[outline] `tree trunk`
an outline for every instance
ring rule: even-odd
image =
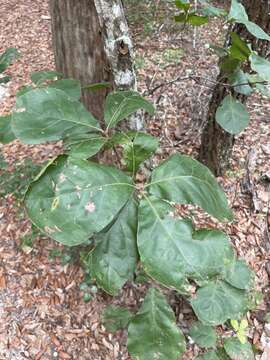
[[[121,90],[136,89],[136,79],[133,67],[133,48],[121,0],[50,0],[50,5],[52,21],[52,31],[56,65],[56,69],[67,77],[75,78],[81,81],[82,86],[102,82],[110,82],[113,89]],[[100,90],[93,92],[87,90],[83,90],[82,100],[85,105],[97,118],[101,120],[103,116],[104,101],[107,94],[108,90]],[[143,118],[138,116],[131,121],[131,127],[136,129],[143,127]]]
[[[215,116],[217,109],[225,97],[228,93],[226,88],[218,83],[220,82],[224,83],[224,75],[222,72],[217,76],[217,84],[214,89],[212,97],[210,101],[208,112],[206,125],[202,133],[199,160],[208,166],[216,176],[221,176],[229,167],[233,149],[235,138],[220,127],[215,120]],[[246,9],[250,20],[256,23],[264,29],[264,31],[269,32],[270,28],[270,17],[269,15],[270,5],[268,0],[260,0],[256,1],[252,0],[243,0],[242,2]],[[261,56],[267,57],[269,54],[269,42],[257,39],[248,33],[246,29],[243,25],[237,24],[234,29],[238,34],[240,36],[250,42],[254,50],[258,51]],[[244,103],[247,98],[242,95],[236,96]]]

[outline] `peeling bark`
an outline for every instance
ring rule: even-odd
[[[121,90],[136,90],[137,88],[135,71],[133,65],[134,56],[133,45],[128,26],[124,13],[123,5],[121,0],[94,0],[96,6],[104,41],[104,47],[106,55],[109,61],[114,81],[114,88]],[[137,130],[142,130],[144,126],[143,115],[140,111],[130,118],[128,127]]]
[[[206,125],[202,133],[199,160],[209,167],[216,176],[222,176],[229,167],[235,140],[235,137],[222,129],[217,123],[215,119],[215,115],[218,107],[228,93],[224,86],[217,84],[214,89],[212,97],[210,101],[209,106]],[[270,33],[270,0],[260,0],[256,1],[252,0],[243,0],[242,2],[246,9],[250,20],[254,22],[264,29],[265,32]],[[238,33],[238,35],[250,42],[254,50],[258,51],[260,55],[265,57],[269,56],[269,42],[267,41],[257,39],[249,33],[243,25],[237,24],[233,30]],[[247,102],[247,96],[237,94],[237,98],[243,103]],[[224,83],[224,75],[221,71],[217,78],[217,82],[221,82]]]
[[[113,89],[122,90],[136,90],[136,77],[133,65],[133,46],[125,16],[121,0],[50,0],[50,4],[52,19],[52,28],[56,65],[57,70],[67,76],[80,80],[83,86],[93,83],[104,82],[111,82]],[[104,101],[108,90],[103,90],[96,92],[83,91],[83,102],[90,111],[101,120],[103,115]],[[129,122],[129,127],[138,130],[143,128],[143,117],[139,111]]]

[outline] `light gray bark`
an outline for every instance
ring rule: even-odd
[[[104,49],[112,71],[114,82],[114,88],[121,90],[137,90],[136,77],[133,65],[134,59],[134,54],[133,45],[121,0],[94,0],[100,23],[104,40]],[[130,118],[129,127],[136,130],[141,130],[144,126],[143,116],[142,112],[138,112]]]
[[[66,76],[80,80],[83,86],[94,83],[105,82],[110,82],[114,90],[136,90],[136,78],[133,66],[133,47],[121,0],[50,0],[50,5],[52,21],[52,30],[56,64],[57,70]],[[107,94],[108,90],[93,92],[84,90],[82,100],[88,109],[97,117],[101,120],[103,116],[104,101]],[[129,127],[138,130],[143,128],[143,116],[139,113],[129,120]]]

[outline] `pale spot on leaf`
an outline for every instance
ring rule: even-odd
[[[85,210],[89,213],[93,213],[95,211],[96,207],[94,203],[92,202],[88,202],[85,206]]]

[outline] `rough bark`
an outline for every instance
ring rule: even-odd
[[[214,89],[209,105],[206,124],[202,134],[199,160],[208,166],[216,176],[221,176],[229,167],[235,140],[234,136],[229,134],[220,127],[215,120],[215,116],[217,109],[224,98],[228,93],[226,87],[219,84],[219,82],[224,83],[224,75],[221,71],[217,78],[217,84]],[[242,2],[246,9],[250,20],[256,23],[264,29],[268,34],[270,31],[270,17],[269,13],[270,7],[270,2],[267,0],[260,0],[256,1],[252,0],[243,0]],[[259,52],[261,56],[269,57],[269,42],[257,39],[248,33],[243,25],[236,25],[234,30],[243,38],[252,43],[252,47]],[[240,98],[241,102],[245,103],[247,98],[242,95],[238,95],[238,98]]]
[[[83,86],[94,83],[103,82],[111,82],[113,89],[121,90],[136,89],[136,78],[133,66],[133,47],[121,0],[50,0],[53,40],[57,70],[63,73],[66,77],[70,77],[80,80]],[[82,101],[91,112],[100,119],[102,119],[104,101],[108,90],[93,92],[86,90],[83,93]],[[134,129],[139,129],[143,127],[143,117],[138,115],[131,119],[130,126]]]
[[[134,55],[132,42],[124,12],[123,4],[121,0],[94,0],[99,18],[103,36],[105,52],[109,61],[111,70],[113,75],[114,85],[115,88],[121,90],[129,90],[131,89],[136,90],[137,86],[136,81],[136,77],[133,65]],[[126,127],[136,130],[142,130],[144,126],[144,121],[142,112],[139,111],[131,117]]]
[[[102,35],[100,29],[99,20],[94,1],[88,0],[50,0],[50,4],[52,23],[52,31],[56,66],[56,70],[68,77],[80,80],[82,86],[102,82],[111,81],[111,74],[108,61],[104,49]],[[91,92],[88,90],[83,90],[82,100],[86,107],[97,117],[101,120],[103,113],[103,107],[106,90]]]

